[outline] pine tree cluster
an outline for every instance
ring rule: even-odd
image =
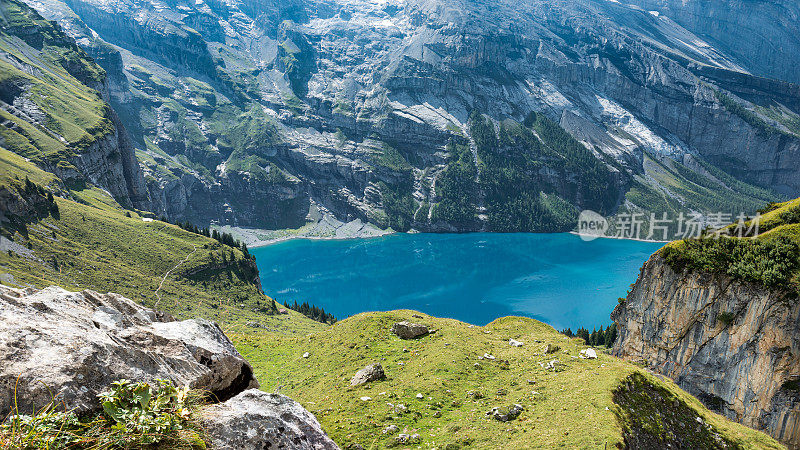
[[[185,230],[196,234],[211,238],[216,240],[222,244],[233,248],[237,248],[241,250],[247,259],[255,260],[254,255],[250,254],[249,250],[246,244],[237,240],[229,233],[221,232],[207,228],[201,228],[188,221],[184,222],[179,221],[174,224]],[[166,217],[162,216],[159,220],[167,223],[171,223]]]
[[[593,346],[602,346],[611,347],[615,341],[617,336],[617,328],[616,323],[612,323],[611,325],[605,328],[602,325],[599,329],[593,328],[593,332],[589,332],[585,327],[578,328],[576,332],[574,332],[569,328],[562,330],[561,333],[571,338],[576,337],[582,338],[585,341],[586,345]]]
[[[307,302],[303,302],[302,304],[298,304],[295,300],[292,305],[285,301],[284,306],[300,313],[311,319],[322,323],[331,324],[336,323],[337,319],[331,314],[325,312],[323,308],[311,305]]]

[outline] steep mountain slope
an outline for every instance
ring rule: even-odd
[[[118,292],[144,304],[182,316],[201,315],[231,324],[265,320],[283,329],[290,317],[272,318],[277,309],[273,301],[262,293],[256,265],[245,249],[225,239],[215,239],[153,219],[153,213],[142,210],[151,206],[140,168],[117,117],[106,102],[106,72],[54,24],[42,18],[25,4],[11,0],[0,3],[0,141],[0,283],[18,287],[59,285],[66,288]],[[299,330],[314,329],[314,323],[291,311],[292,322]]]
[[[58,285],[71,290],[90,289],[123,293],[139,303],[184,317],[203,316],[225,322],[235,323],[261,319],[277,312],[274,302],[262,293],[255,264],[238,249],[159,221],[144,221],[142,216],[124,210],[106,193],[96,188],[69,190],[63,181],[8,151],[0,149],[0,282],[7,285],[44,287]]]
[[[10,0],[0,3],[0,146],[9,148],[55,174],[71,185],[91,183],[111,192],[124,206],[149,207],[148,196],[137,159],[118,118],[108,105],[105,72],[57,26],[43,19],[35,12],[22,3]]]
[[[734,58],[746,69],[756,75],[784,80],[795,83],[800,83],[800,73],[798,66],[800,56],[800,4],[790,0],[767,1],[757,0],[733,0],[710,2],[695,0],[630,0],[629,3],[663,14],[704,39]]]
[[[746,425],[763,430],[793,448],[800,446],[798,379],[800,375],[798,330],[800,313],[798,302],[800,271],[800,199],[774,206],[762,218],[758,238],[741,237],[695,240],[672,243],[653,256],[646,264],[626,300],[617,307],[612,316],[618,326],[619,337],[614,346],[614,355],[641,362],[654,371],[672,377],[680,386],[699,398],[710,408]],[[740,228],[746,237],[752,225],[749,221]],[[729,229],[735,237],[739,230],[732,225]]]
[[[777,194],[753,189],[753,185],[790,195],[799,190],[798,172],[800,87],[748,74],[758,72],[664,16],[616,2],[587,0],[575,1],[482,2],[450,0],[368,2],[357,0],[177,2],[66,0],[31,0],[30,4],[57,22],[109,72],[111,100],[131,133],[156,210],[173,218],[261,227],[295,227],[303,224],[308,212],[320,209],[344,220],[356,218],[399,229],[442,230],[563,230],[581,207],[612,214],[620,208],[662,211],[649,200],[660,196],[680,210],[710,211],[720,204],[695,204],[681,191],[706,189],[737,201],[723,206],[729,213],[754,212],[755,205]],[[525,123],[531,112],[584,145],[578,153],[572,138],[550,141],[529,125],[509,141],[499,134]],[[645,155],[685,172],[680,187],[663,185],[649,171]],[[499,145],[476,136],[474,111],[491,117]],[[524,213],[510,222],[497,223],[498,212],[521,209]],[[510,189],[519,177],[531,180],[519,193]],[[598,197],[584,195],[598,184],[608,188]],[[491,153],[502,156],[494,161],[514,160],[506,166],[491,165]],[[533,221],[543,211],[548,221]]]

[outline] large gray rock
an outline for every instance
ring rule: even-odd
[[[427,326],[406,321],[394,323],[391,329],[391,332],[403,339],[414,339],[429,334],[429,330]]]
[[[351,386],[355,386],[364,384],[368,382],[374,381],[385,378],[385,374],[383,369],[380,364],[371,364],[358,371],[351,380]]]
[[[207,432],[212,448],[224,450],[257,449],[291,449],[302,450],[310,449],[319,450],[339,448],[324,432],[315,417],[298,403],[285,396],[252,389],[244,392],[225,402],[205,408],[201,413],[201,422]]]
[[[169,317],[138,305],[118,294],[100,294],[88,290],[77,293],[53,287],[38,291],[30,289],[22,291],[0,285],[0,418],[9,413],[14,404],[14,391],[20,414],[30,412],[35,407],[40,408],[54,399],[79,412],[95,411],[99,406],[96,396],[112,382],[123,378],[141,381],[168,379],[177,384],[207,390],[220,400],[226,400],[246,389],[258,386],[250,366],[241,356],[216,324],[203,320],[171,321]]]

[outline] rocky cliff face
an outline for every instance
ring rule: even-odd
[[[763,430],[793,448],[800,447],[800,358],[800,337],[797,332],[800,321],[800,306],[794,301],[787,301],[779,294],[751,284],[732,281],[725,277],[688,272],[676,274],[657,253],[645,264],[637,281],[625,301],[614,310],[611,318],[617,323],[619,335],[612,352],[617,356],[641,362],[653,371],[673,378],[680,386],[723,415],[751,427]]]
[[[734,0],[710,2],[695,0],[633,0],[631,3],[666,16],[698,35],[706,38],[717,47],[731,55],[752,73],[762,76],[800,83],[800,73],[797,68],[800,52],[800,4],[790,0],[767,1],[753,0]]]
[[[491,179],[480,175],[484,163],[468,120],[472,110],[487,114],[499,130],[501,121],[524,122],[531,112],[540,112],[566,130],[614,175],[611,190],[622,192],[614,206],[653,208],[646,196],[625,193],[644,189],[668,199],[674,207],[701,211],[721,208],[698,186],[704,186],[746,208],[765,200],[739,181],[789,194],[799,190],[800,130],[800,90],[786,82],[755,77],[755,65],[771,66],[773,59],[744,62],[685,23],[662,14],[615,2],[587,0],[483,3],[457,0],[393,1],[378,3],[357,0],[274,2],[177,2],[67,0],[29,0],[46,17],[56,20],[111,73],[111,101],[133,138],[156,211],[176,218],[265,227],[302,225],[311,204],[317,204],[344,220],[358,218],[381,225],[402,222],[421,230],[491,229]],[[475,187],[469,194],[469,220],[446,220],[436,213],[437,205],[457,194],[443,178],[458,159],[448,142],[466,145],[472,150]],[[565,185],[592,175],[584,170],[561,170],[556,160],[543,160],[526,174],[546,180],[529,197],[554,196],[576,208],[608,209],[602,204],[583,202]],[[646,155],[679,167],[681,186],[661,180],[644,161]],[[551,150],[565,156],[568,147],[556,143]],[[499,152],[522,153],[525,146]],[[778,13],[766,8],[765,17]]]

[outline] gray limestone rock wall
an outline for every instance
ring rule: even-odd
[[[613,349],[614,355],[643,364],[650,369],[673,379],[683,388],[703,401],[706,405],[733,420],[764,431],[793,448],[800,446],[800,335],[796,332],[800,326],[800,305],[792,301],[786,301],[781,294],[750,284],[733,281],[725,277],[692,272],[675,273],[657,253],[645,264],[637,281],[626,300],[615,309],[611,317],[617,324],[619,334]]]

